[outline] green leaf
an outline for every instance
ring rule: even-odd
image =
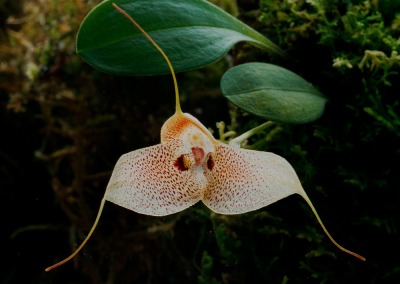
[[[323,97],[321,93],[309,83],[294,73],[284,68],[275,65],[263,63],[247,63],[232,68],[225,73],[221,80],[221,87],[223,95],[240,108],[252,114],[271,120],[292,123],[306,123],[318,119],[322,114],[327,100]]]
[[[145,37],[120,13],[112,5],[113,1],[133,18],[167,54],[177,72],[202,67],[219,59],[228,52],[233,45],[241,41],[246,41],[268,50],[283,54],[281,50],[269,40],[259,33],[216,6],[204,0],[120,0],[110,1],[106,0],[94,8],[87,16],[82,23],[77,36],[77,52],[85,60],[94,67],[108,73],[119,75],[150,75],[169,73],[168,67],[164,59]]]

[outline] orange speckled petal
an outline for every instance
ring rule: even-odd
[[[262,152],[230,147],[224,144],[220,143],[216,148],[214,159],[214,167],[207,175],[209,184],[202,201],[212,210],[221,214],[239,214],[259,209],[290,195],[295,193],[299,193],[303,191],[299,180],[293,168],[284,158],[269,152]]]
[[[193,167],[184,171],[175,165],[178,157],[174,157],[174,147],[170,144],[165,144],[160,144],[130,152],[122,156],[118,161],[115,167],[107,188],[105,195],[106,200],[136,212],[154,216],[162,216],[172,214],[183,210],[193,205],[200,200],[207,182],[201,167]]]

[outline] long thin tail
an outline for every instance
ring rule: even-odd
[[[112,3],[113,7],[117,10],[129,20],[151,43],[160,53],[163,56],[167,63],[170,69],[173,79],[175,91],[176,108],[176,112],[181,113],[182,113],[181,106],[180,108],[179,94],[177,81],[175,73],[172,64],[169,59],[167,55],[165,53],[159,46],[141,27],[137,22],[116,4]]]
[[[106,199],[104,197],[101,202],[99,210],[95,221],[90,231],[85,239],[81,244],[70,256],[59,262],[45,269],[46,273],[47,272],[62,265],[70,260],[82,249],[89,239],[93,233],[99,221],[101,214],[103,210]]]
[[[330,234],[326,228],[318,214],[311,201],[303,189],[303,192],[299,194],[305,199],[318,221],[322,228],[325,233],[334,245],[340,249],[341,250],[363,261],[367,260],[366,259],[366,258],[358,254],[343,247],[336,242]]]

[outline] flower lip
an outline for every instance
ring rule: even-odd
[[[194,157],[195,163],[195,165],[201,165],[205,155],[203,148],[198,147],[194,147],[191,149]]]

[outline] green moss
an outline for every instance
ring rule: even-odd
[[[204,251],[202,256],[201,263],[201,273],[198,278],[198,284],[218,284],[222,283],[218,281],[214,278],[213,273],[213,269],[214,263],[213,258],[206,252],[208,251]]]
[[[259,19],[265,26],[263,31],[279,44],[292,58],[291,63],[281,62],[318,87],[330,99],[325,113],[321,119],[311,124],[300,127],[283,126],[284,132],[269,144],[286,157],[294,166],[321,215],[329,216],[331,221],[337,218],[343,218],[353,230],[354,243],[359,245],[375,256],[381,254],[368,243],[375,244],[375,239],[383,239],[392,240],[393,231],[398,229],[393,219],[399,221],[400,215],[394,212],[399,210],[398,195],[399,181],[391,163],[400,160],[399,142],[400,124],[399,94],[400,88],[399,74],[400,70],[399,58],[399,10],[398,1],[275,1],[261,0],[260,5],[262,13]],[[330,274],[327,270],[310,259],[306,264],[302,261],[302,267],[310,272],[319,283],[340,281],[336,279],[340,276]],[[396,279],[398,273],[392,264],[386,262],[387,268],[383,265],[369,273]],[[315,236],[308,240],[316,242],[318,232],[300,232],[299,236]],[[359,226],[364,231],[371,229],[372,234],[355,236],[354,232]],[[310,250],[307,255],[321,259],[323,255],[330,255],[329,251],[319,255]],[[325,209],[323,205],[324,197],[333,202]],[[351,216],[341,214],[339,208],[351,213]],[[306,153],[305,160],[300,158],[301,153]],[[361,280],[354,277],[352,282]],[[335,213],[327,213],[332,209]]]

